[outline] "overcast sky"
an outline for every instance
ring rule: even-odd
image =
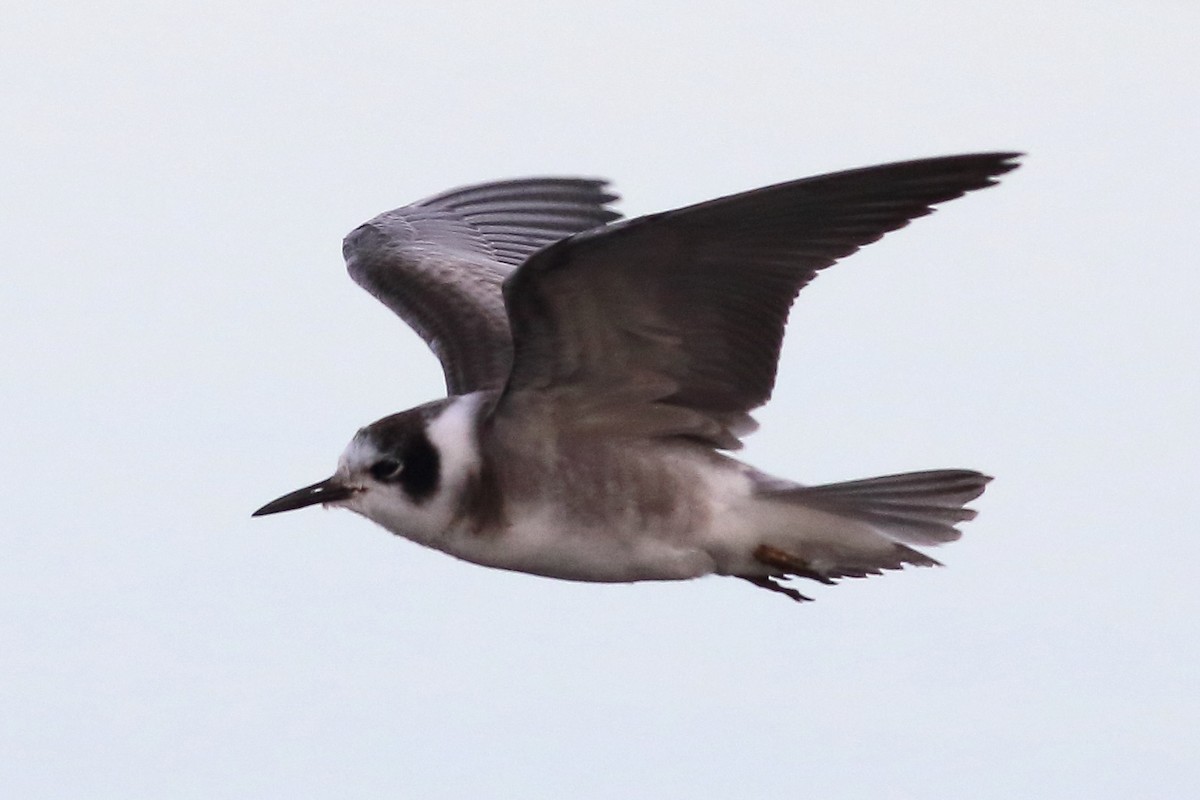
[[[1180,798],[1200,795],[1198,411],[1200,8],[1195,2],[609,3],[337,3],[317,11],[289,3],[50,3],[8,8],[0,32],[0,237],[7,281],[0,299],[3,525],[0,565],[0,797],[27,798],[495,797]],[[442,394],[441,370],[417,337],[344,275],[341,235],[374,214],[461,183],[538,173],[611,177],[629,215],[646,213],[805,175],[899,159],[992,149],[1026,150],[1025,165],[994,188],[957,201],[821,275],[796,303],[775,394],[743,456],[769,472],[811,484],[921,468],[970,467],[996,475],[962,541],[935,552],[948,566],[811,589],[819,601],[801,606],[734,580],[596,587],[487,570],[418,548],[347,512],[304,511],[252,521],[250,511],[282,493],[326,476],[357,426]]]

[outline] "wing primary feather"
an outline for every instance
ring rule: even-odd
[[[714,422],[742,417],[768,400],[774,385],[784,328],[794,297],[821,270],[933,210],[932,206],[994,184],[997,177],[1015,169],[1018,152],[998,152],[924,159],[845,171],[770,186],[674,210],[582,231],[533,253],[504,283],[503,293],[514,338],[514,362],[497,415],[521,392],[554,389],[557,397],[577,396],[594,405],[607,393],[625,403],[632,385],[643,382],[667,392],[646,401],[701,413],[709,427],[695,435],[704,439]],[[723,434],[710,439],[716,447],[732,438]]]

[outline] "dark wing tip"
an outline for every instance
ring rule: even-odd
[[[971,163],[975,163],[985,168],[990,178],[997,178],[1020,167],[1022,162],[1018,161],[1027,155],[1019,151],[999,151],[986,153],[970,154],[960,157]],[[987,185],[994,185],[997,181],[989,180]]]

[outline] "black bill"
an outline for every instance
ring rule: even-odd
[[[255,511],[252,516],[262,516],[301,508],[312,505],[335,502],[347,499],[354,494],[354,489],[343,484],[335,478],[330,478],[287,494],[274,500]]]

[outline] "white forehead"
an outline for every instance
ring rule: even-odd
[[[364,432],[360,430],[347,446],[339,458],[338,467],[338,474],[347,474],[359,471],[372,464],[379,459],[380,453]]]

